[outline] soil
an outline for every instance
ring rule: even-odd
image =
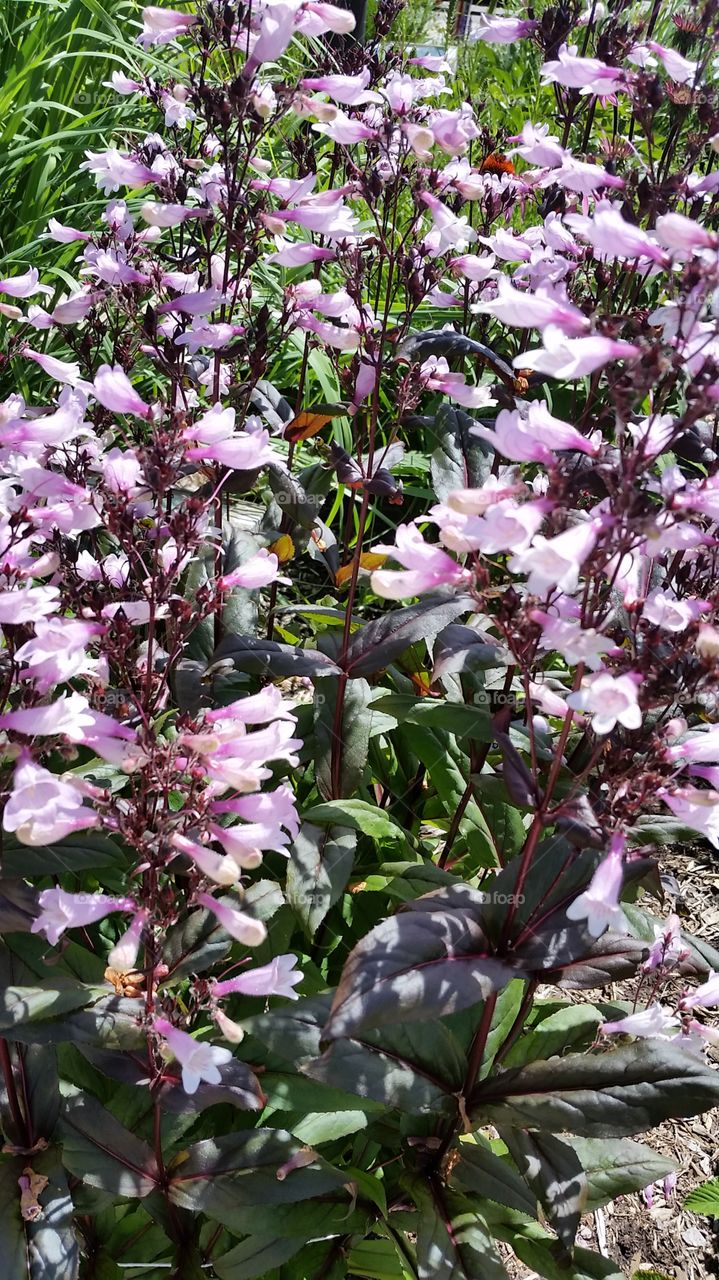
[[[601,1253],[631,1280],[665,1280],[715,1280],[719,1275],[719,1221],[682,1209],[688,1194],[709,1178],[719,1176],[719,1109],[693,1119],[669,1121],[639,1138],[677,1164],[677,1185],[667,1196],[661,1183],[646,1192],[622,1197],[583,1218],[577,1236],[577,1245]],[[661,851],[660,863],[666,896],[664,915],[676,910],[688,933],[702,937],[719,949],[719,855],[708,847]],[[512,1280],[530,1280],[533,1274],[514,1259],[504,1261]],[[622,991],[623,983],[611,987],[611,997],[632,998],[632,990]],[[710,1056],[719,1068],[719,1051],[710,1051]],[[719,1025],[719,1017],[710,1020]]]

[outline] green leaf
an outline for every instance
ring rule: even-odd
[[[668,1042],[649,1041],[598,1054],[576,1055],[533,1063],[482,1083],[469,1101],[474,1122],[555,1132],[580,1133],[588,1137],[621,1137],[643,1132],[669,1118],[695,1115],[716,1106],[719,1101],[719,1075]]]
[[[627,1280],[613,1261],[591,1251],[580,1248],[575,1250],[571,1267],[566,1265],[566,1260],[555,1256],[552,1239],[546,1242],[518,1237],[512,1244],[517,1255],[526,1266],[548,1280]]]
[[[453,623],[443,630],[436,638],[433,650],[434,665],[432,675],[433,683],[446,676],[467,671],[485,670],[505,665],[501,656],[501,651],[493,638],[471,626]]]
[[[348,1274],[353,1277],[357,1276],[364,1280],[416,1280],[416,1272],[408,1269],[402,1256],[393,1240],[375,1239],[370,1238],[355,1243],[348,1257]]]
[[[660,1155],[644,1144],[627,1139],[593,1139],[574,1135],[572,1145],[587,1176],[587,1211],[591,1211],[608,1203],[620,1196],[641,1190],[650,1184],[661,1180],[677,1168],[672,1160]]]
[[[446,1190],[439,1182],[427,1183],[424,1179],[412,1178],[406,1183],[421,1213],[417,1235],[417,1268],[418,1280],[473,1280],[481,1274],[483,1280],[506,1280],[506,1271],[496,1250],[487,1225],[481,1214],[474,1209],[467,1198],[455,1192]]]
[[[440,1023],[423,1026],[384,1027],[379,1030],[368,1030],[362,1038],[344,1038],[333,1043],[326,1053],[304,1067],[305,1072],[313,1079],[411,1114],[453,1114],[455,1107],[454,1092],[460,1089],[466,1064]],[[437,1053],[432,1054],[433,1043]]]
[[[285,1262],[299,1252],[303,1245],[302,1239],[293,1237],[283,1239],[271,1236],[252,1236],[240,1243],[228,1253],[213,1261],[213,1269],[220,1280],[252,1280],[256,1277],[266,1276],[274,1268]]]
[[[98,998],[102,990],[55,975],[47,987],[7,986],[0,993],[0,1033],[12,1036],[16,1028],[89,1005]]]
[[[91,1006],[70,1013],[66,1016],[48,1020],[35,1020],[26,1024],[22,1023],[13,1028],[13,1038],[24,1043],[45,1045],[69,1042],[92,1045],[109,1049],[135,1049],[146,1045],[146,1036],[139,1021],[140,1016],[144,1010],[144,1001],[109,996],[95,1001]]]
[[[700,1214],[719,1217],[719,1178],[714,1178],[694,1189],[687,1197],[684,1203],[684,1208]]]
[[[460,737],[490,743],[494,737],[490,716],[486,709],[442,699],[417,698],[411,695],[397,693],[386,695],[376,699],[373,705],[378,711],[395,716],[400,723],[447,731]]]
[[[339,826],[322,828],[304,821],[291,848],[287,876],[287,900],[297,915],[309,938],[313,937],[330,909],[340,897],[349,879],[353,865],[357,840],[356,831]]]
[[[587,1047],[593,1042],[598,1028],[604,1020],[602,1013],[592,1005],[577,1004],[567,1006],[540,1018],[531,1029],[523,1034],[512,1047],[503,1060],[504,1067],[513,1067],[541,1059],[547,1059],[570,1049]]]
[[[503,1158],[492,1151],[486,1139],[478,1133],[473,1141],[466,1139],[461,1141],[458,1148],[461,1158],[452,1171],[452,1182],[462,1190],[471,1191],[481,1197],[534,1218],[537,1216],[537,1199],[510,1163],[508,1158]]]
[[[80,1264],[80,1253],[73,1222],[75,1210],[68,1186],[66,1174],[59,1162],[57,1151],[51,1149],[31,1156],[30,1164],[34,1172],[49,1179],[47,1185],[40,1193],[38,1198],[43,1213],[37,1219],[26,1224],[30,1270],[30,1280],[77,1280]]]
[[[452,890],[441,890],[416,901],[411,909],[383,921],[358,942],[345,965],[323,1036],[329,1040],[353,1035],[365,1028],[386,1024],[435,1018],[470,1007],[506,985],[516,973],[492,955],[475,907],[452,907]]]
[[[383,613],[380,617],[361,626],[353,635],[348,649],[345,670],[351,678],[367,677],[386,667],[414,643],[422,640],[430,646],[439,632],[462,614],[470,611],[472,603],[468,596],[428,597],[421,603]]]
[[[357,799],[331,800],[310,808],[304,816],[306,822],[324,825],[335,825],[363,833],[377,840],[385,839],[401,841],[406,840],[406,833],[386,812],[365,801]]]
[[[113,1115],[87,1094],[78,1094],[67,1100],[60,1122],[60,1128],[63,1144],[63,1162],[69,1170],[91,1186],[118,1196],[141,1198],[150,1194],[159,1183],[159,1173],[153,1152],[146,1143],[124,1128]]]
[[[521,1175],[533,1189],[544,1210],[549,1224],[556,1232],[568,1255],[572,1252],[580,1219],[585,1210],[587,1194],[586,1176],[573,1146],[549,1134],[537,1134],[519,1130],[511,1130],[502,1135]]]
[[[89,869],[127,868],[128,856],[111,837],[97,832],[88,831],[68,836],[60,842],[52,845],[29,846],[21,843],[10,833],[4,833],[2,855],[3,873],[8,876],[24,878],[73,873]]]

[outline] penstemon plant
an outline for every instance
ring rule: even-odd
[[[459,50],[459,68],[392,43],[400,0],[381,0],[362,45],[350,11],[319,0],[145,7],[134,65],[115,70],[109,85],[154,123],[89,152],[84,166],[108,199],[100,227],[48,226],[60,264],[50,284],[31,263],[0,280],[9,393],[0,406],[2,782],[2,1239],[12,1280],[105,1280],[123,1274],[228,1280],[454,1280],[504,1276],[508,1253],[547,1280],[616,1277],[614,1262],[574,1244],[582,1213],[669,1176],[674,1166],[634,1136],[718,1104],[719,953],[662,910],[660,847],[685,838],[719,847],[717,480],[719,44],[713,0],[692,21],[623,2],[483,18],[476,45]],[[523,85],[500,128],[490,101],[462,89],[472,58],[488,83]]]

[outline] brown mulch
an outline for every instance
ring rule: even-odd
[[[663,1276],[676,1280],[713,1280],[719,1276],[719,1221],[684,1210],[682,1206],[690,1192],[709,1178],[719,1176],[719,1109],[691,1119],[669,1121],[638,1138],[677,1164],[677,1185],[667,1198],[661,1183],[654,1187],[650,1205],[642,1193],[622,1197],[582,1219],[576,1240],[579,1246],[593,1250],[612,1260],[627,1277],[640,1279],[642,1272],[656,1280]],[[648,903],[648,909],[659,917],[676,910],[687,932],[701,937],[719,949],[719,855],[707,847],[690,847],[680,850],[660,851],[660,863],[666,895],[663,911],[657,903]],[[514,1280],[528,1280],[532,1273],[514,1259],[507,1269]],[[614,984],[610,998],[633,999],[633,984]],[[719,1051],[709,1054],[719,1066]]]

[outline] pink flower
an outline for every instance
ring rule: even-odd
[[[660,1037],[665,1039],[667,1031],[676,1031],[679,1025],[678,1020],[667,1008],[657,1003],[653,1003],[643,1010],[629,1015],[619,1020],[602,1023],[600,1030],[603,1035],[623,1034],[644,1038]]]
[[[614,677],[607,672],[602,671],[584,681],[580,691],[570,694],[567,698],[568,705],[574,709],[589,712],[592,716],[592,728],[597,735],[609,734],[618,723],[631,731],[641,727],[642,716],[637,697],[637,677],[632,673]]]
[[[11,590],[0,591],[0,625],[17,624],[37,621],[57,611],[59,603],[59,592],[56,587],[42,586],[26,586]]]
[[[97,186],[103,190],[106,195],[118,190],[122,186],[130,187],[143,186],[158,181],[158,175],[151,169],[128,155],[124,155],[115,148],[110,148],[105,152],[95,153],[91,151],[86,151],[87,160],[80,165],[80,170],[86,170],[94,174]]]
[[[198,20],[197,15],[184,13],[173,9],[167,9],[155,6],[148,6],[143,9],[143,30],[137,41],[144,46],[166,44],[186,34]]]
[[[338,108],[331,121],[315,123],[312,127],[316,132],[328,137],[333,141],[341,145],[351,145],[377,136],[377,131],[359,120],[350,118]]]
[[[298,11],[298,3],[285,3],[279,2],[265,8],[261,18],[259,32],[256,38],[252,42],[250,53],[245,69],[246,77],[262,63],[276,60],[284,53],[295,33]]]
[[[163,203],[148,200],[141,208],[140,213],[143,220],[153,227],[167,228],[176,226],[191,218],[202,218],[207,216],[208,210],[189,208],[181,204]]]
[[[556,462],[554,450],[573,450],[595,457],[598,449],[572,426],[551,415],[544,401],[534,401],[525,406],[526,416],[519,410],[502,410],[497,417],[494,428],[481,426],[471,427],[471,433],[489,441],[498,452],[513,461],[537,461],[549,466]]]
[[[542,84],[554,83],[570,88],[579,89],[582,94],[595,94],[605,98],[625,88],[626,75],[620,68],[612,67],[595,58],[577,56],[577,46],[569,47],[565,44],[560,47],[557,60],[545,62],[541,68]]]
[[[39,274],[37,268],[30,268],[24,274],[0,279],[0,292],[15,298],[26,298],[41,292],[52,297],[52,289],[47,286],[39,285]]]
[[[691,786],[685,786],[670,792],[663,790],[658,793],[660,797],[682,823],[704,836],[715,848],[719,850],[719,790],[704,790]]]
[[[119,70],[114,70],[109,81],[102,82],[103,86],[112,89],[120,95],[125,96],[141,91],[143,87],[141,83],[132,79]]]
[[[151,411],[149,407],[134,389],[121,366],[104,364],[98,369],[93,386],[93,394],[100,404],[109,411],[143,417],[148,417]]]
[[[325,261],[333,259],[337,254],[334,250],[317,246],[307,242],[293,243],[289,241],[284,241],[281,248],[267,257],[265,261],[287,267],[303,266],[314,261]]]
[[[535,20],[504,17],[497,17],[481,14],[478,27],[473,32],[473,38],[489,43],[498,44],[511,44],[518,40],[532,35],[539,25]]]
[[[66,929],[85,926],[104,918],[109,914],[118,911],[123,912],[136,911],[136,905],[131,898],[112,897],[102,894],[69,893],[61,888],[44,889],[37,897],[41,910],[31,927],[31,933],[44,932],[50,944],[55,945]]]
[[[430,513],[440,528],[441,543],[456,553],[463,554],[476,549],[488,556],[507,550],[517,551],[523,549],[537,531],[546,515],[546,509],[542,502],[518,504],[510,499],[497,501],[488,507],[483,516],[477,516],[454,509],[451,504],[454,495],[450,495],[448,506],[437,505]]]
[[[82,378],[79,363],[66,361],[34,351],[30,347],[25,347],[22,352],[25,357],[31,359],[38,365],[55,381],[75,386]]]
[[[215,285],[203,290],[184,293],[177,297],[161,304],[156,308],[157,314],[164,314],[170,312],[194,316],[201,315],[208,315],[226,301],[225,295]]]
[[[570,155],[566,154],[560,167],[551,169],[538,185],[545,187],[557,184],[569,190],[588,195],[603,187],[624,188],[624,180],[618,176],[611,174],[600,165],[581,161]]]
[[[406,571],[376,570],[371,577],[372,590],[381,597],[398,600],[423,593],[443,585],[458,586],[468,580],[469,574],[440,548],[426,543],[415,525],[400,525],[396,531],[396,541],[394,546],[379,546],[374,549],[379,553],[390,556],[404,566]]]
[[[232,994],[241,994],[253,996],[283,996],[296,1001],[300,997],[293,987],[302,981],[303,974],[296,967],[297,961],[294,955],[286,954],[275,957],[268,965],[249,970],[232,979],[212,983],[211,993],[214,998],[220,999]]]
[[[326,344],[336,350],[350,352],[354,352],[358,350],[360,343],[360,335],[356,328],[338,326],[318,319],[308,312],[304,312],[296,317],[296,324],[298,328],[314,333]]]
[[[698,63],[685,58],[675,50],[664,46],[654,41],[650,40],[646,42],[646,47],[659,57],[668,75],[679,84],[692,84],[695,80],[698,68]]]
[[[644,263],[648,260],[657,263],[663,263],[665,259],[664,251],[652,237],[622,216],[621,207],[606,200],[600,200],[591,217],[569,213],[564,220],[571,230],[588,241],[602,258],[612,261],[616,259],[639,260]]]
[[[517,154],[528,163],[545,167],[553,167],[561,165],[566,153],[560,144],[558,137],[549,134],[549,125],[535,125],[528,121],[523,126],[522,131],[517,140],[520,144],[507,155]]]
[[[237,586],[247,589],[257,589],[270,584],[277,578],[279,570],[278,558],[274,553],[270,553],[265,549],[261,549],[258,553],[236,569],[218,579],[217,584],[220,589],[227,590]]]
[[[680,744],[667,748],[665,755],[669,761],[682,761],[686,763],[719,762],[719,726],[707,726],[704,730],[690,735]]]
[[[486,255],[465,254],[452,259],[449,264],[454,274],[459,274],[473,282],[483,282],[493,273],[495,265],[495,255],[490,253]]]
[[[121,972],[130,972],[135,966],[143,934],[150,918],[150,913],[144,909],[139,909],[135,914],[128,928],[110,951],[107,958],[107,965]]]
[[[645,601],[642,614],[644,619],[664,630],[676,633],[686,630],[688,626],[711,607],[707,602],[691,597],[681,600],[671,592],[657,588],[651,592]]]
[[[553,538],[537,535],[529,548],[514,555],[509,563],[509,568],[514,572],[528,575],[528,591],[535,595],[543,596],[555,588],[570,593],[576,589],[582,565],[592,551],[605,524],[601,517],[578,523]]]
[[[35,636],[19,647],[15,654],[16,661],[25,665],[20,678],[32,681],[40,694],[47,693],[55,684],[67,681],[78,675],[90,674],[97,667],[97,661],[87,656],[85,646],[104,631],[101,624],[66,618],[57,617],[46,620],[39,617],[35,623]]]
[[[476,408],[490,406],[495,403],[487,386],[469,386],[463,374],[450,372],[447,360],[442,357],[431,356],[423,363],[420,370],[420,375],[427,390],[439,391],[463,406]]]
[[[533,292],[516,290],[504,275],[497,278],[497,298],[473,304],[472,311],[477,314],[487,314],[495,317],[504,323],[521,328],[536,328],[543,330],[550,324],[569,337],[584,333],[589,327],[589,320],[566,299],[545,287]]]
[[[226,706],[205,712],[205,722],[213,725],[226,724],[231,737],[237,736],[237,725],[250,725],[265,724],[276,719],[282,719],[294,724],[296,720],[292,710],[292,704],[285,703],[280,689],[275,685],[269,685],[256,694],[244,697]]]
[[[249,947],[260,945],[265,939],[267,935],[266,928],[262,922],[231,906],[224,902],[219,901],[205,893],[197,894],[196,900],[199,904],[214,914],[223,928],[236,940]]]
[[[540,610],[533,610],[530,617],[542,627],[541,650],[556,650],[571,667],[582,663],[594,671],[602,665],[604,656],[612,647],[612,642],[593,628],[584,628],[577,622],[550,615]]]
[[[329,3],[324,0],[305,0],[305,4],[300,12],[300,21],[299,26],[303,33],[315,35],[322,34],[328,30],[338,34],[347,34],[353,31],[355,27],[355,17],[351,12]],[[309,30],[308,15],[319,21],[314,22]]]
[[[719,1005],[719,973],[711,970],[708,979],[691,993],[683,997],[680,1003],[682,1009],[686,1010],[698,1007],[707,1008]]]
[[[203,874],[217,884],[226,887],[238,883],[240,872],[238,864],[235,860],[228,856],[218,854],[214,851],[189,839],[180,833],[174,833],[170,840],[172,847],[192,860]]]
[[[670,250],[692,253],[704,249],[716,249],[719,238],[715,233],[705,230],[696,220],[674,212],[661,215],[656,222],[655,234],[660,243]]]
[[[381,103],[382,99],[379,93],[367,89],[372,75],[367,67],[362,72],[354,76],[337,74],[314,78],[305,78],[300,82],[302,87],[314,92],[323,92],[336,101],[346,105],[357,105],[369,102]]]
[[[276,460],[269,442],[269,433],[263,429],[231,434],[211,444],[201,444],[186,450],[187,460],[194,461],[214,462],[231,470],[246,471],[256,470]]]
[[[576,922],[586,918],[588,932],[594,937],[600,937],[611,925],[621,930],[627,924],[619,902],[619,897],[623,881],[623,842],[614,840],[608,854],[597,868],[587,889],[574,900],[566,910],[567,918]]]
[[[196,1092],[201,1082],[216,1085],[221,1084],[222,1078],[219,1068],[228,1064],[232,1059],[232,1050],[199,1042],[189,1034],[174,1026],[165,1018],[155,1018],[153,1024],[154,1032],[163,1037],[176,1060],[180,1063],[184,1091],[191,1096]]]
[[[426,238],[426,242],[434,256],[439,256],[454,247],[462,249],[477,239],[477,234],[469,224],[467,218],[455,216],[433,193],[425,191],[420,193],[420,198],[430,211],[433,223],[433,229]]]
[[[654,924],[654,940],[650,947],[648,956],[641,968],[646,972],[653,972],[660,967],[670,965],[689,954],[683,946],[681,938],[681,922],[676,914],[671,914],[664,925]]]
[[[456,110],[439,109],[431,113],[427,124],[432,133],[435,143],[446,153],[453,156],[465,154],[469,143],[479,136],[480,131],[475,120],[471,105],[465,102]]]
[[[28,751],[22,751],[14,772],[11,792],[3,814],[3,829],[14,832],[19,842],[32,846],[39,846],[60,840],[75,831],[87,829],[99,825],[99,815],[83,805],[83,798],[93,790],[79,779],[56,775],[35,764]]]
[[[543,332],[544,347],[523,353],[512,360],[515,367],[528,369],[563,379],[574,379],[593,372],[610,362],[619,359],[627,359],[640,355],[640,350],[636,345],[598,335],[569,339],[555,325],[550,325]]]
[[[51,704],[12,711],[0,716],[0,728],[11,730],[29,737],[64,736],[71,742],[87,745],[113,762],[118,758],[117,740],[131,742],[136,740],[136,734],[134,730],[115,721],[112,717],[91,709],[86,698],[74,691],[68,695],[64,695]]]

